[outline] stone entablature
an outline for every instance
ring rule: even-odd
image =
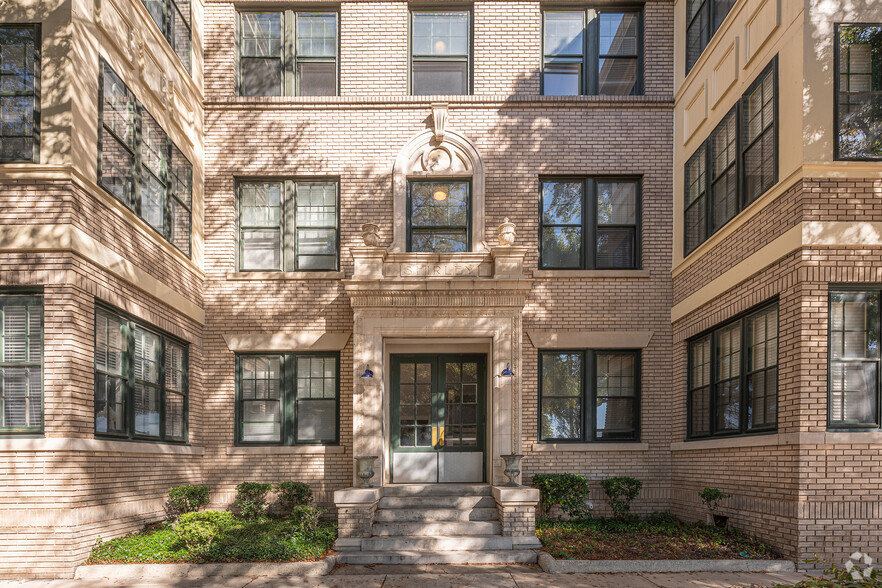
[[[403,286],[408,280],[423,282],[430,280],[472,281],[478,279],[498,281],[503,280],[512,280],[523,281],[528,288],[532,280],[523,279],[523,266],[528,247],[499,246],[491,248],[489,252],[457,253],[390,253],[385,248],[376,247],[354,248],[350,250],[354,263],[353,279],[346,284],[364,281],[383,281],[385,290],[394,283],[400,283],[403,289],[412,289]]]

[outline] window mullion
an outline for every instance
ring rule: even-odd
[[[128,430],[127,435],[130,439],[134,438],[135,424],[135,404],[134,400],[135,388],[135,363],[136,359],[135,346],[135,324],[131,321],[126,321],[126,329],[128,353],[128,368],[127,372],[125,404],[124,408],[127,426]]]
[[[283,421],[284,427],[282,441],[283,445],[296,445],[296,427],[297,423],[296,404],[296,356],[293,354],[287,354],[282,357],[284,368],[282,371],[282,382],[280,388],[281,397],[284,408]]]
[[[748,404],[749,400],[747,386],[748,350],[748,341],[747,332],[749,325],[749,318],[756,314],[741,318],[740,338],[739,394],[740,410],[739,433],[743,434],[749,431],[748,426]]]
[[[595,9],[588,9],[585,14],[584,41],[585,47],[584,52],[585,56],[584,75],[585,79],[583,93],[591,95],[597,95],[599,86],[598,82],[599,70],[598,64],[599,44],[599,12]]]
[[[596,247],[597,203],[597,183],[593,178],[588,178],[584,181],[583,188],[582,218],[583,234],[583,246],[581,267],[585,269],[594,269],[596,266]]]
[[[296,54],[295,46],[297,30],[296,18],[296,14],[293,10],[289,9],[283,12],[282,48],[283,89],[282,94],[291,96],[300,94],[299,89],[299,79],[296,78]]]
[[[717,346],[717,332],[715,331],[710,334],[709,356],[710,370],[709,369],[710,377],[708,383],[709,410],[706,423],[708,428],[708,437],[713,437],[716,433],[716,403],[717,361],[716,362]]]
[[[160,349],[158,370],[159,374],[159,439],[163,441],[166,439],[166,396],[167,392],[166,387],[166,339],[163,335],[160,339]]]
[[[132,192],[132,204],[134,211],[138,216],[143,218],[141,212],[142,161],[141,145],[142,139],[142,107],[139,101],[133,97],[133,115],[134,121],[133,136],[132,183],[133,187]]]
[[[592,442],[596,441],[596,430],[595,413],[594,409],[596,401],[595,373],[596,369],[596,354],[591,350],[582,351],[583,375],[582,397],[583,399],[583,431],[582,440]]]

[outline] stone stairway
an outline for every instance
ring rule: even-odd
[[[503,537],[497,506],[489,485],[443,484],[386,485],[373,517],[371,536],[337,543],[338,562],[349,564],[420,564],[443,563],[533,563],[537,561],[537,553],[531,549],[539,545],[535,537]]]

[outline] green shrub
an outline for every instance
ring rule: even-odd
[[[203,511],[182,514],[173,527],[174,533],[178,540],[185,544],[190,553],[199,554],[206,552],[218,536],[225,530],[231,527],[235,522],[231,513],[226,511]]]
[[[237,508],[239,517],[246,520],[254,520],[265,514],[266,510],[266,496],[272,489],[272,485],[268,483],[244,482],[236,486],[237,495],[233,505]]]
[[[555,505],[559,505],[564,513],[572,519],[586,518],[590,517],[590,507],[587,503],[590,491],[588,479],[581,475],[575,474],[536,474],[532,480],[533,486],[539,489],[543,513],[543,518],[547,518],[551,508]]]
[[[715,511],[721,501],[731,496],[723,492],[716,488],[706,488],[699,492],[699,497],[711,513]]]
[[[311,536],[315,534],[318,528],[320,518],[326,511],[323,509],[310,505],[301,504],[292,507],[290,515],[292,522],[301,534]]]
[[[209,498],[210,486],[183,485],[170,488],[168,491],[168,499],[165,505],[168,520],[172,522],[178,519],[182,514],[194,512],[198,511],[209,503]]]
[[[642,487],[642,482],[632,477],[613,477],[601,481],[600,484],[609,500],[609,504],[612,510],[615,518],[623,518],[628,515],[631,501],[637,497]]]
[[[286,481],[278,483],[275,488],[279,495],[279,501],[281,509],[284,515],[289,515],[296,506],[308,505],[312,499],[312,492],[308,484],[301,482]]]

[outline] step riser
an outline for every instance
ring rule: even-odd
[[[489,536],[425,537],[370,537],[362,540],[362,551],[400,551],[404,550],[417,551],[454,551],[509,550],[513,549],[513,540],[509,537],[493,535]]]
[[[406,497],[384,496],[379,502],[378,509],[406,509],[417,510],[440,509],[496,508],[496,503],[492,496],[414,496]]]
[[[459,521],[463,522],[474,521],[498,521],[498,510],[494,508],[475,508],[473,509],[384,509],[375,511],[374,522],[438,522],[449,521],[454,522]]]
[[[390,485],[384,486],[384,496],[402,497],[411,496],[491,496],[491,487],[487,485],[451,484],[408,484],[406,485]]]
[[[518,550],[500,552],[488,551],[453,551],[434,553],[392,552],[383,553],[361,552],[343,552],[337,555],[339,564],[365,565],[380,564],[483,564],[509,564],[536,563],[539,557],[534,551]]]
[[[440,535],[492,535],[501,533],[501,526],[499,522],[457,522],[423,523],[419,522],[405,523],[374,523],[371,533],[376,536],[409,536],[436,537]]]

